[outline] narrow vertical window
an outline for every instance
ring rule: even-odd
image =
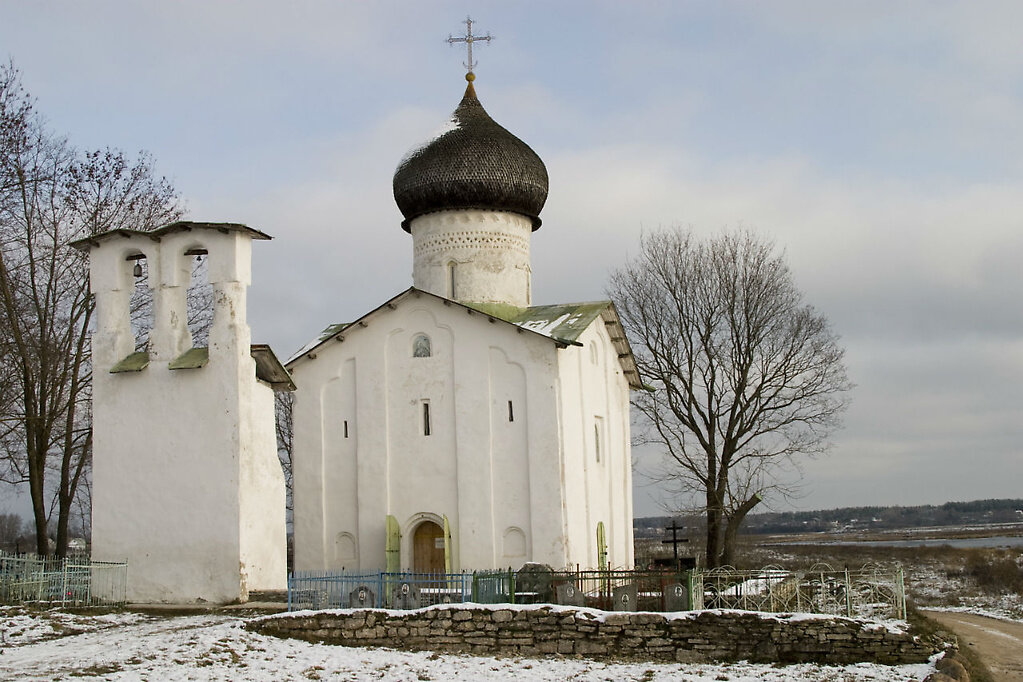
[[[596,461],[600,463],[601,455],[600,430],[598,424],[595,424],[594,427],[595,445],[595,449]]]
[[[430,405],[428,401],[424,400],[422,403],[423,433],[426,437],[431,435],[431,424]]]
[[[508,422],[514,422],[514,416],[513,403],[510,399],[508,402]]]
[[[449,262],[447,267],[448,273],[448,298],[454,300],[456,299],[456,263],[452,261]]]
[[[343,436],[345,439],[349,438],[349,434],[348,421],[344,419],[343,426]]]

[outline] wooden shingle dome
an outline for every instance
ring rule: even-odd
[[[514,212],[531,218],[534,232],[541,224],[539,215],[548,195],[548,175],[543,162],[531,148],[492,119],[477,98],[470,73],[468,86],[447,127],[431,140],[410,151],[400,163],[393,176],[393,192],[395,200],[404,217],[402,228],[409,232],[413,218],[432,212],[453,209],[476,209]]]

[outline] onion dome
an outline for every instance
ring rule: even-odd
[[[464,95],[446,127],[431,139],[410,151],[401,161],[393,176],[393,192],[395,200],[404,217],[402,226],[408,233],[412,219],[427,213],[452,209],[476,209],[514,212],[531,218],[534,231],[542,224],[539,215],[548,195],[548,175],[543,162],[531,148],[493,120],[486,112],[477,98],[473,84],[474,76],[471,72],[465,76],[469,82]]]

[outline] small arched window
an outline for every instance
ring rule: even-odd
[[[429,337],[424,334],[420,334],[415,337],[413,341],[413,357],[431,357],[432,353],[432,345]]]

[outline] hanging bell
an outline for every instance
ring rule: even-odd
[[[133,274],[135,278],[141,278],[143,275],[143,269],[140,262],[136,260],[133,270]]]

